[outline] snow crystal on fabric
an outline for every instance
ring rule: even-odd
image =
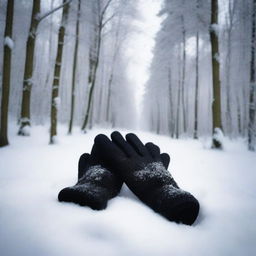
[[[105,194],[106,194],[106,190],[104,188],[90,185],[91,184],[78,184],[72,187],[71,188],[71,189],[80,191],[81,192],[86,193],[87,196],[96,197],[101,196]]]
[[[112,177],[112,173],[106,169],[104,168],[100,165],[97,165],[90,167],[85,173],[79,180],[79,182],[90,181],[100,181],[106,178],[110,178]]]
[[[161,192],[163,192],[165,196],[165,198],[173,198],[178,197],[185,195],[189,195],[191,194],[181,189],[177,188],[170,184],[169,185],[165,185],[162,187]]]
[[[165,168],[161,162],[155,162],[147,164],[144,169],[137,171],[134,172],[134,177],[135,175],[136,180],[145,181],[152,179],[155,179],[163,181],[170,181],[172,180],[172,176],[171,175]]]

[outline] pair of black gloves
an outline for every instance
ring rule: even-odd
[[[190,225],[196,220],[199,210],[199,201],[189,193],[179,188],[179,187],[168,170],[170,159],[169,155],[165,153],[160,153],[159,147],[150,142],[144,145],[134,133],[126,134],[126,141],[119,132],[112,132],[111,137],[112,141],[106,136],[102,134],[96,136],[91,154],[84,154],[79,158],[78,175],[78,181],[76,185],[62,189],[58,196],[59,201],[71,202],[76,203],[82,206],[88,206],[96,210],[106,209],[108,200],[118,195],[124,182],[135,195],[143,202],[151,208],[165,217],[169,220]]]

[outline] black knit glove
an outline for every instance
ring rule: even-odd
[[[80,156],[78,167],[78,181],[76,185],[62,189],[58,196],[59,201],[72,202],[78,204],[82,206],[88,206],[93,209],[98,210],[105,209],[107,205],[108,200],[116,196],[120,191],[121,187],[123,183],[122,179],[116,175],[109,169],[104,168],[101,163],[98,159],[97,152],[92,152],[92,154],[84,154]],[[170,159],[168,154],[164,153],[160,156],[163,164],[167,169],[169,164]],[[152,147],[157,147],[157,146],[152,144]]]
[[[82,154],[79,160],[78,171],[78,181],[76,185],[62,189],[59,193],[58,198],[59,201],[72,202],[78,204],[82,206],[88,206],[96,210],[101,210],[106,208],[108,200],[116,196],[120,191],[121,187],[123,183],[120,179],[109,170],[101,166],[97,159],[94,155],[86,154]]]
[[[92,152],[99,156],[102,163],[106,168],[110,169],[124,181],[130,189],[139,199],[145,203],[155,211],[161,214],[171,221],[181,222],[185,224],[191,225],[197,217],[199,210],[199,202],[189,193],[179,188],[177,184],[161,161],[160,149],[152,143],[148,143],[144,146],[135,134],[126,134],[126,142],[119,132],[115,132],[111,134],[112,142],[104,135],[98,135],[95,139],[95,143]]]

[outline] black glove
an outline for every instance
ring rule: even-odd
[[[58,196],[59,201],[72,202],[78,204],[82,206],[88,206],[93,209],[98,210],[105,209],[107,205],[108,200],[116,196],[120,191],[121,187],[123,183],[122,179],[116,175],[109,169],[104,168],[100,163],[98,159],[97,154],[92,152],[92,154],[84,154],[80,156],[78,167],[78,181],[76,185],[62,189]],[[167,169],[169,164],[170,159],[168,154],[164,153],[161,156],[161,160]],[[152,145],[152,147],[157,147],[156,145]]]
[[[72,202],[78,204],[82,206],[88,206],[96,210],[101,210],[106,208],[108,200],[116,196],[120,191],[121,187],[123,183],[119,178],[110,171],[100,165],[96,157],[92,154],[82,154],[79,160],[78,171],[78,181],[76,185],[62,189],[59,193],[58,198],[59,201]]]
[[[126,142],[119,132],[114,132],[111,134],[112,142],[104,135],[99,135],[96,137],[92,152],[97,155],[98,155],[102,163],[106,168],[110,169],[124,181],[130,189],[138,198],[149,206],[155,211],[161,214],[171,221],[181,222],[185,224],[191,225],[197,217],[199,210],[199,202],[189,193],[180,189],[161,161],[160,149],[152,143],[148,143],[144,146],[135,134],[126,134]]]

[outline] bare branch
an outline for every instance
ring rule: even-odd
[[[100,22],[102,23],[103,19],[104,16],[106,11],[107,11],[107,9],[112,1],[113,0],[108,0],[108,1],[102,11],[100,18]]]
[[[101,27],[102,28],[111,20],[116,16],[116,13],[113,13],[111,16],[104,21]]]
[[[68,0],[66,1],[61,5],[57,7],[52,10],[49,11],[38,18],[38,23],[39,23],[44,19],[56,11],[60,9],[66,5],[71,3],[73,0]]]

